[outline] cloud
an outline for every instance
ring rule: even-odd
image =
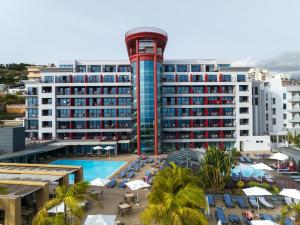
[[[243,59],[238,60],[233,62],[232,65],[235,66],[253,66],[258,67],[265,68],[273,72],[282,73],[286,73],[290,74],[295,78],[300,78],[300,51],[289,51],[291,52],[286,52],[270,58],[258,60],[256,60],[250,57]]]

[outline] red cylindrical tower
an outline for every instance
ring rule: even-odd
[[[159,154],[160,118],[160,79],[162,72],[163,53],[168,39],[167,33],[161,29],[149,27],[143,27],[139,28],[135,28],[128,31],[125,36],[125,40],[130,61],[132,67],[133,91],[134,102],[133,109],[133,114],[136,125],[136,142],[137,152],[139,156],[143,150],[143,152],[154,150],[155,155]]]

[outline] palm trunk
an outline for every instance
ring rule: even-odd
[[[67,214],[66,209],[66,205],[64,202],[64,224],[67,225]]]

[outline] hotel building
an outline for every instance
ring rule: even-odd
[[[159,153],[184,148],[197,148],[215,146],[228,150],[234,147],[240,149],[246,137],[253,136],[252,89],[252,81],[248,77],[249,68],[241,68],[231,67],[230,63],[213,59],[187,60],[172,60],[164,59],[164,51],[169,37],[166,32],[157,28],[135,28],[125,33],[125,42],[129,59],[121,61],[76,60],[60,62],[58,67],[40,68],[41,79],[28,81],[26,85],[27,91],[27,110],[25,124],[27,137],[34,139],[54,139],[64,145],[116,145],[118,152],[130,152],[137,150],[138,155],[143,152]]]

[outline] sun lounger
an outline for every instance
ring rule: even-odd
[[[127,179],[123,179],[121,183],[120,183],[118,187],[120,188],[118,189],[125,189],[126,185],[125,184],[127,181]]]
[[[132,171],[128,173],[127,178],[133,178],[135,175],[136,174]]]
[[[126,171],[122,170],[124,171],[121,171],[118,177],[120,178],[124,178],[126,175]]]
[[[207,194],[207,197],[209,206],[214,207],[215,207],[215,200],[213,195],[209,194]]]
[[[274,183],[274,180],[272,178],[268,177],[265,178],[267,182],[272,183]]]
[[[126,172],[128,172],[132,170],[132,168],[133,167],[129,166],[126,168]]]
[[[248,208],[248,204],[247,206],[246,202],[242,196],[238,196],[237,198],[239,207],[243,209],[244,209]]]
[[[268,202],[266,201],[265,197],[258,197],[259,201],[263,204],[264,207],[271,209],[276,208]]]
[[[290,205],[294,204],[293,203],[293,199],[289,197],[284,197],[284,200],[285,204]]]
[[[287,217],[284,222],[285,222],[285,225],[295,225],[295,224],[291,219]]]
[[[237,224],[235,225],[241,224],[240,218],[235,214],[229,214],[228,217],[229,222],[233,223],[231,224]]]
[[[218,207],[215,212],[215,216],[217,221],[220,220],[222,224],[223,225],[223,224],[226,225],[228,224],[228,221],[224,213],[224,212],[223,208]]]
[[[230,195],[228,194],[224,194],[223,198],[225,203],[226,207],[233,208],[235,207],[233,203]]]
[[[260,176],[252,176],[253,179],[258,182],[261,182],[263,178]]]
[[[135,164],[134,169],[135,172],[138,172],[139,170],[139,165],[137,164]]]
[[[140,163],[139,161],[139,167],[143,167],[144,165],[145,164],[141,161]]]
[[[249,201],[251,206],[254,208],[258,208],[258,204],[255,198],[253,197],[249,197]]]
[[[249,177],[241,177],[241,180],[247,182],[248,182],[252,179]]]
[[[298,175],[293,175],[295,176],[289,176],[293,179],[300,179],[300,176]]]
[[[253,163],[253,161],[248,157],[244,157],[247,163]]]
[[[246,163],[246,162],[245,158],[241,156],[239,159],[240,162],[245,163]]]
[[[115,187],[115,186],[117,182],[115,181],[117,180],[113,178],[106,186],[109,188],[111,188]]]
[[[270,220],[274,222],[275,222],[274,218],[269,214],[259,214],[259,215],[262,220]]]
[[[150,170],[148,170],[146,171],[144,176],[147,177],[151,177],[151,173]]]

